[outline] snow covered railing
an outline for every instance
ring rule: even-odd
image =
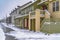
[[[46,9],[44,10],[40,10],[40,13],[43,14],[46,12],[49,16],[50,14],[50,12]]]
[[[46,1],[42,1],[36,5],[39,5],[49,0],[44,0]]]
[[[31,11],[33,12],[29,12],[31,17],[34,17],[35,15],[35,11]]]
[[[40,17],[44,17],[45,15],[45,11],[44,10],[40,10]]]
[[[44,11],[47,12],[50,17],[50,12],[47,10]]]

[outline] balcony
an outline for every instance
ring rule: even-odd
[[[25,17],[23,16],[28,16],[29,14],[30,13],[25,14],[27,13],[24,13],[16,15],[16,18]]]
[[[31,20],[32,19],[36,17],[36,14],[39,14],[34,11],[33,11],[29,13],[30,15]],[[43,10],[41,10],[39,11],[40,15],[39,17],[45,17],[45,11]]]
[[[40,17],[45,17],[45,11],[44,10],[40,10]]]
[[[39,11],[38,10],[32,11],[26,14],[25,12],[24,14],[18,14],[18,15],[16,15],[16,18],[20,18],[20,17],[29,16],[30,18],[35,18],[36,17],[39,16],[39,17],[45,17],[45,16],[49,16],[50,14],[48,10],[41,10],[39,9]],[[38,15],[36,16],[36,15]]]

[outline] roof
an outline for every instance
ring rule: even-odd
[[[12,11],[11,11],[10,15],[18,9],[23,7],[33,2],[31,1],[29,1],[29,2],[21,6],[16,6],[19,8],[16,8]]]

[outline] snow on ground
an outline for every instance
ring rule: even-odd
[[[37,33],[31,32],[32,33],[28,32],[22,32],[18,31],[14,31],[6,34],[14,36],[18,39],[21,38],[43,38],[48,36],[49,35],[45,35],[41,33]],[[15,32],[16,32],[16,33],[15,34]]]
[[[12,31],[8,33],[6,33],[7,35],[14,36],[16,38],[14,39],[23,40],[60,40],[60,33],[56,33],[48,35],[47,33],[45,36],[45,33],[39,32],[35,32],[23,29],[21,29],[17,28],[12,25],[6,25],[5,23],[1,23],[5,26],[8,27],[15,30],[16,31]],[[11,26],[12,27],[10,27],[10,26]]]
[[[23,32],[17,31],[13,31],[9,33],[6,34],[14,36],[16,39],[24,39],[29,40],[27,39],[36,40],[60,40],[60,34],[56,34],[44,35],[46,34],[39,32],[41,33],[35,32]]]
[[[0,40],[5,40],[5,35],[2,28],[1,29],[1,24],[0,27]]]
[[[2,24],[6,27],[10,28],[16,31],[21,30],[19,28],[15,27],[16,26],[12,24],[0,23]]]

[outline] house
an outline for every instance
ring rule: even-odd
[[[15,19],[17,15],[19,15],[20,6],[16,6],[19,7],[12,10],[14,11],[11,11],[10,16],[11,16],[11,20],[12,24],[15,24],[14,18]]]
[[[54,22],[59,22],[60,21],[60,8],[59,7],[60,7],[60,0],[36,0],[35,2],[29,2],[27,4],[25,4],[24,5],[20,7],[20,9],[18,8],[19,9],[19,12],[17,13],[17,16],[15,17],[14,21],[17,26],[19,26],[20,28],[28,29],[32,31],[37,31],[38,33],[39,31],[47,31],[50,32],[50,29],[45,27],[45,26],[50,27],[50,26],[53,26],[51,22],[55,23]],[[51,28],[51,31],[53,31],[54,26],[53,28]],[[16,9],[15,12],[16,12]],[[55,32],[55,29],[54,29]],[[14,14],[14,13],[13,14]],[[12,15],[12,14],[11,14]],[[12,22],[13,22],[13,21]],[[45,24],[46,24],[46,25]],[[47,25],[48,24],[48,25]],[[54,24],[55,25],[55,24]],[[58,28],[59,28],[59,27]],[[48,29],[48,30],[47,30]]]
[[[10,16],[6,18],[6,22],[7,24],[11,24],[11,17]]]

